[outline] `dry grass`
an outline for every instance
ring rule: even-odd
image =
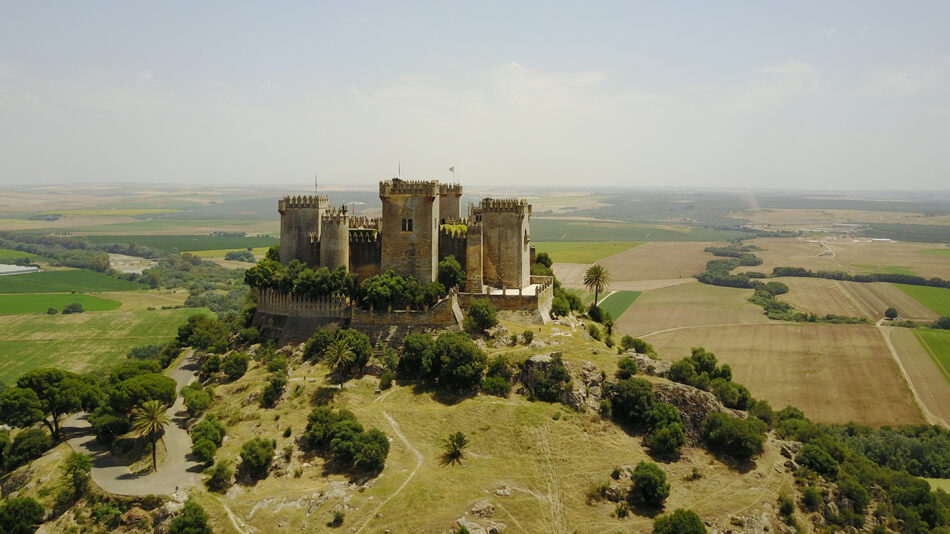
[[[873,326],[855,325],[771,324],[770,325],[720,326],[665,333],[647,337],[664,359],[676,360],[688,355],[691,347],[701,346],[715,353],[720,360],[732,366],[734,379],[748,387],[754,396],[768,400],[777,409],[789,404],[799,407],[813,420],[831,423],[857,422],[874,426],[925,422],[911,393],[881,336]]]
[[[932,322],[937,317],[934,312],[890,283],[860,283],[811,278],[779,278],[775,279],[788,285],[790,293],[778,297],[802,311],[811,312],[821,315],[834,314],[868,318],[875,321],[884,316],[884,311],[889,307],[895,307],[903,318]]]
[[[829,227],[837,223],[891,223],[929,225],[950,225],[950,216],[944,215],[928,217],[920,213],[888,211],[834,209],[830,210],[822,209],[757,209],[738,212],[732,215],[737,218],[747,219],[753,225],[770,225],[785,229],[795,230],[805,227],[811,228],[816,226]]]
[[[714,257],[703,250],[711,243],[683,242],[650,242],[604,259],[598,262],[606,268],[614,282],[688,278],[704,270],[707,262]]]
[[[939,363],[935,361],[922,344],[917,331],[908,328],[890,327],[883,327],[901,360],[902,365],[914,386],[914,388],[924,405],[928,407],[934,417],[942,419],[944,425],[950,425],[950,405],[947,401],[950,397],[950,380],[945,372],[938,367]]]
[[[761,308],[746,301],[752,294],[752,290],[729,288],[708,285],[692,282],[645,292],[638,298],[616,322],[615,328],[620,333],[638,336],[669,329],[677,329],[701,326],[725,324],[767,324],[769,321]]]

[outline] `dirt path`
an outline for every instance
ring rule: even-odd
[[[877,321],[876,326],[899,368],[925,418],[929,423],[950,428],[950,405],[947,401],[950,397],[950,386],[925,350],[916,339],[904,340],[900,343],[902,351],[898,351],[891,339],[891,335],[894,329],[899,327],[883,326],[885,319]],[[908,330],[907,334],[913,334]]]
[[[166,458],[158,465],[158,471],[140,475],[130,472],[127,465],[120,463],[105,447],[98,443],[87,420],[88,414],[76,414],[66,420],[63,425],[64,434],[68,436],[67,443],[73,450],[90,455],[93,459],[92,480],[104,491],[117,495],[134,496],[170,494],[181,488],[193,487],[201,483],[202,465],[187,458],[191,448],[190,436],[184,426],[187,420],[187,414],[184,409],[183,398],[179,396],[167,412],[172,421],[161,438],[166,448]],[[197,360],[190,350],[174,369],[166,374],[177,382],[177,391],[194,380],[198,369]]]

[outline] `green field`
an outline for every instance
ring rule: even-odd
[[[602,242],[535,242],[536,252],[547,252],[554,261],[564,263],[584,263],[589,264],[624,251],[642,244],[641,242],[628,241],[624,242],[615,242],[606,241]]]
[[[6,276],[0,277],[0,293],[55,293],[76,291],[77,292],[118,291],[145,289],[143,285],[125,280],[121,280],[99,272],[81,269],[49,271]]]
[[[950,493],[950,479],[943,479],[925,478],[930,485],[933,490],[941,489],[946,492]]]
[[[19,294],[0,294],[0,315],[15,314],[21,314],[46,313],[49,308],[53,308],[60,312],[67,305],[73,303],[80,303],[85,311],[107,311],[116,309],[121,305],[118,301],[80,294],[46,293],[31,294],[21,293]]]
[[[906,275],[915,276],[919,275],[911,267],[899,265],[870,265],[852,264],[853,267],[868,273],[902,274]]]
[[[942,369],[946,377],[950,380],[950,331],[942,330],[914,329],[915,333],[922,344]]]
[[[942,316],[950,316],[950,289],[933,287],[901,284],[894,284],[906,293],[938,314]]]
[[[240,250],[249,247],[267,247],[279,244],[279,239],[272,237],[213,237],[209,235],[97,235],[93,236],[86,236],[89,241],[95,243],[133,243],[157,249],[168,251],[175,249],[181,252],[212,250]]]
[[[213,250],[200,250],[191,252],[196,256],[204,258],[223,258],[227,252],[248,250],[246,247],[244,248],[215,249]],[[256,256],[264,255],[270,247],[255,247],[250,251]]]
[[[617,291],[601,302],[600,307],[603,311],[607,312],[615,319],[619,318],[634,302],[642,293],[638,291]]]
[[[0,263],[10,263],[18,259],[29,258],[31,261],[39,259],[39,256],[31,253],[10,249],[0,249]]]
[[[163,343],[173,338],[179,325],[183,324],[190,315],[208,311],[193,309],[155,310],[116,311],[53,316],[41,315],[13,315],[0,317],[0,381],[10,385],[22,374],[30,369],[52,366],[76,372],[95,372],[124,359],[129,349],[138,345]]]
[[[726,241],[739,238],[748,237],[747,233],[736,230],[723,230],[693,226],[667,225],[663,226],[610,221],[582,220],[535,219],[531,221],[531,238],[538,242],[582,242],[595,241],[618,242],[675,241]]]
[[[926,254],[946,257],[950,257],[950,248],[946,248],[942,249],[929,249],[921,251],[921,252]]]
[[[42,215],[52,214],[71,215],[103,215],[126,216],[135,216],[168,213],[179,212],[182,210],[170,208],[142,208],[138,209],[134,208],[100,208],[98,209],[73,209],[45,211],[40,213]]]

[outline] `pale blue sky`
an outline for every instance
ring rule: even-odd
[[[177,2],[0,2],[0,184],[72,182],[309,183],[318,171],[323,182],[369,184],[393,174],[400,160],[404,177],[448,179],[447,168],[454,164],[467,184],[580,187],[588,185],[835,188],[949,188],[950,165],[950,3],[944,2],[666,2],[662,3],[454,2],[411,3],[383,2],[295,3]]]

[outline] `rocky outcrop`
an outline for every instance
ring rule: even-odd
[[[604,380],[604,376],[601,370],[591,362],[585,360],[579,363],[573,362],[564,363],[572,378],[572,389],[562,392],[560,401],[578,411],[582,411],[586,409],[597,411],[603,396],[602,384]]]
[[[658,382],[653,384],[653,390],[657,401],[673,405],[680,411],[686,431],[687,437],[695,441],[700,439],[704,422],[709,413],[723,412],[736,417],[745,418],[747,413],[727,408],[712,394],[687,385],[673,382]]]
[[[640,372],[647,375],[664,377],[668,377],[672,362],[665,360],[655,360],[643,354],[639,354],[632,350],[625,352],[626,356],[634,360]]]

